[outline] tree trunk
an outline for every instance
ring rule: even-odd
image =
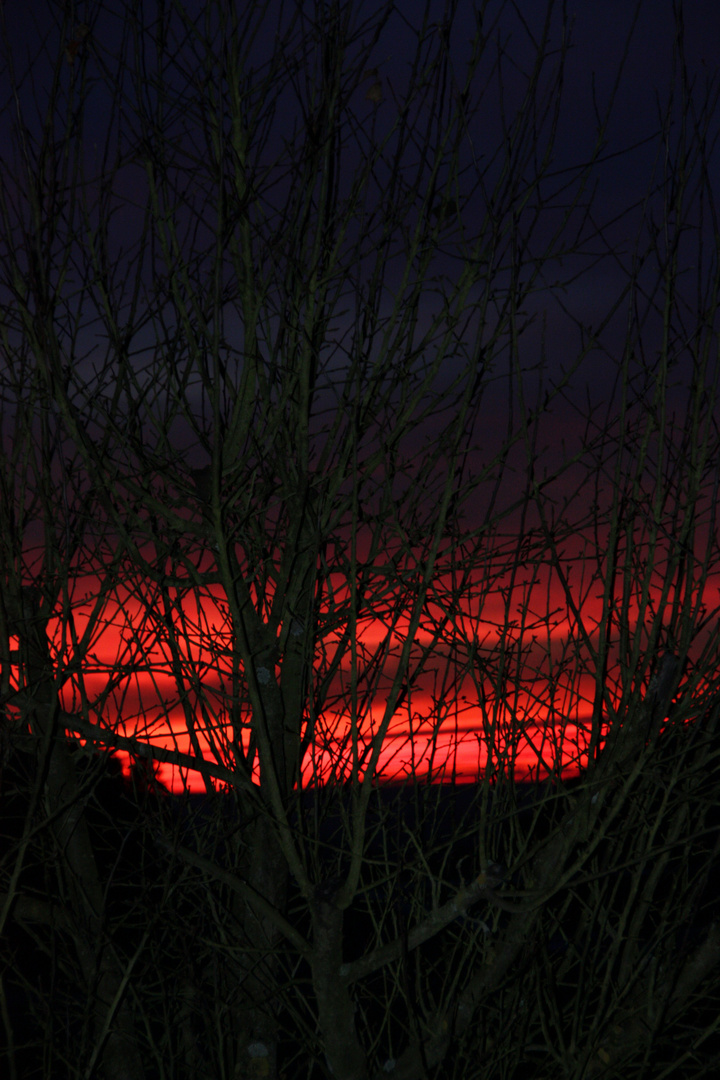
[[[23,592],[23,615],[16,623],[25,673],[26,692],[31,701],[26,714],[40,750],[39,767],[45,769],[46,804],[56,848],[59,872],[63,874],[70,901],[67,912],[67,925],[73,939],[88,995],[93,1001],[95,1048],[93,1058],[100,1057],[105,1080],[144,1080],[145,1073],[137,1042],[132,1014],[124,993],[124,970],[107,938],[104,915],[103,890],[82,804],[79,798],[75,767],[60,721],[61,712],[54,685],[52,663],[46,631],[47,619],[40,610],[40,596],[37,590],[26,588]]]

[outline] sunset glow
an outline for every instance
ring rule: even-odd
[[[508,677],[503,701],[486,678],[484,704],[479,703],[477,676],[448,664],[441,648],[390,719],[375,772],[383,783],[430,776],[434,782],[472,783],[487,771],[489,746],[492,771],[512,765],[518,781],[547,776],[560,768],[565,777],[575,776],[586,765],[595,684],[589,671],[578,675],[571,666],[563,677],[557,677],[551,690],[547,677],[541,673],[549,655],[559,657],[568,641],[568,621],[556,618],[545,641],[531,638],[517,683]],[[80,712],[84,701],[93,722],[99,714],[111,730],[184,755],[202,754],[207,760],[232,768],[231,743],[226,709],[230,670],[226,649],[227,618],[221,593],[208,589],[200,608],[193,602],[184,604],[183,652],[175,674],[167,642],[162,643],[137,598],[130,597],[103,612],[87,651],[81,675],[68,678],[60,690],[60,703],[67,712]],[[349,702],[349,660],[344,658],[326,709],[316,720],[314,740],[303,762],[303,785],[346,779],[352,766],[352,717],[343,702]],[[394,669],[390,659],[373,700],[358,705],[359,775],[364,775],[372,748],[371,739],[383,722]],[[482,621],[466,612],[463,633],[494,654],[504,617],[500,594],[484,605]],[[200,774],[159,761],[156,772],[161,783],[174,792],[205,790]],[[358,636],[358,652],[371,655],[381,647],[387,631],[381,622],[367,623]],[[66,625],[64,645],[61,619],[51,619],[47,631],[58,661],[72,655]],[[84,600],[73,610],[73,635],[80,641],[92,617],[92,603]],[[243,750],[250,746],[250,710],[243,709],[248,722],[242,733]],[[127,774],[130,766],[130,752],[120,748],[116,752]],[[431,639],[427,626],[417,636],[417,648]],[[517,641],[517,630],[507,629],[507,642]],[[183,693],[179,693],[177,669],[184,675]]]

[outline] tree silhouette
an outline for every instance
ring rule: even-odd
[[[608,220],[595,196],[616,154],[610,139],[614,89],[584,127],[590,139],[567,166],[561,140],[571,39],[568,13],[550,2],[538,20],[512,5],[427,7],[412,21],[392,3],[370,10],[334,1],[315,5],[52,6],[34,56],[3,8],[6,153],[0,178],[1,262],[0,662],[1,668],[0,1063],[10,1077],[259,1078],[705,1076],[717,1057],[719,939],[717,902],[718,534],[718,241],[714,197],[718,81],[692,81],[678,8],[674,71],[643,199]],[[610,298],[588,316],[585,298],[602,273]]]

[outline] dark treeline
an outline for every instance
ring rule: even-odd
[[[693,1080],[719,1071],[720,927],[717,906],[720,660],[720,70],[707,48],[719,6],[706,0],[604,6],[551,0],[310,0],[137,2],[33,0],[0,6],[0,1076],[19,1080]],[[445,789],[422,783],[426,771],[451,767],[460,742],[484,763],[477,784]],[[202,779],[215,796],[174,798],[154,778],[160,763]],[[402,791],[386,787],[388,761],[409,769]],[[134,765],[128,780],[109,752],[126,752]],[[535,785],[515,783],[529,753]],[[564,761],[583,764],[572,782],[557,774]]]
[[[85,818],[105,897],[103,949],[111,949],[127,973],[136,1025],[144,1032],[147,1078],[212,1076],[223,1036],[221,1019],[243,999],[243,978],[238,976],[238,951],[256,948],[235,917],[233,884],[242,881],[251,826],[233,794],[170,796],[144,764],[135,763],[128,777],[112,755],[94,755],[69,744],[76,769],[78,807]],[[483,785],[378,787],[370,803],[362,881],[343,922],[343,960],[350,968],[388,946],[399,992],[388,997],[386,964],[365,971],[354,986],[363,1029],[382,1033],[377,1059],[389,1063],[446,984],[500,943],[532,891],[532,865],[525,851],[542,849],[566,825],[587,778],[485,791]],[[502,1047],[508,1076],[522,1066],[525,1077],[547,1076],[547,1060],[527,1036],[539,1019],[543,996],[551,993],[560,1037],[571,1039],[580,994],[621,975],[625,947],[635,934],[635,963],[660,978],[663,969],[674,971],[674,985],[718,918],[720,806],[717,772],[705,764],[705,748],[718,738],[716,713],[700,723],[663,731],[647,761],[654,781],[637,786],[637,819],[661,818],[667,778],[680,763],[692,789],[680,834],[667,822],[641,854],[622,817],[607,830],[579,875],[555,886],[552,899],[539,908],[523,950],[512,961],[513,984],[525,987],[521,1010],[498,997],[491,1006],[494,1022],[466,1032],[444,1064],[444,1075],[460,1075],[468,1055]],[[7,933],[2,940],[3,1038],[13,1077],[73,1077],[76,1054],[91,1058],[93,986],[87,984],[70,924],[67,874],[42,797],[30,805],[38,788],[34,755],[14,752],[5,759],[0,790],[1,862],[4,873],[25,846]],[[301,792],[290,819],[299,844],[311,845],[317,897],[332,895],[348,866],[352,792],[339,787]],[[329,1075],[322,1052],[309,1035],[310,967],[289,948],[281,950],[275,985],[265,988],[280,1028],[279,1059],[284,1076]],[[487,888],[419,944],[412,933],[482,876]],[[706,1031],[718,1003],[713,996],[693,993],[682,1016],[683,1032]],[[312,930],[297,885],[290,884],[282,914],[302,936]],[[647,1059],[652,1068],[660,1069],[674,1030],[671,1025]],[[720,1047],[714,1035],[694,1055],[695,1061],[713,1061]],[[152,1048],[164,1049],[153,1065]]]

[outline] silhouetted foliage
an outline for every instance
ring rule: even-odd
[[[572,87],[571,112],[588,111],[564,143],[573,20],[563,4],[359,4],[49,3],[28,53],[18,6],[3,4],[0,218],[0,1072],[14,1080],[427,1080],[702,1077],[717,1065],[720,983],[718,724],[720,697],[718,323],[720,236],[716,219],[719,79],[696,80],[687,63],[682,5],[675,6],[674,65],[655,131],[626,152],[613,144],[612,109],[621,79]],[[619,165],[653,144],[646,181],[623,208],[602,205]]]

